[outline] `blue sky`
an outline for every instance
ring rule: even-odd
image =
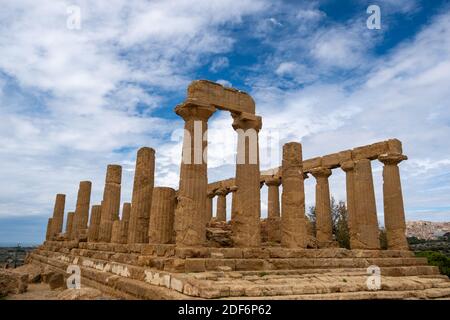
[[[307,1],[227,0],[131,1],[120,0],[108,1],[4,0],[0,13],[0,211],[0,242],[40,243],[44,237],[46,220],[51,214],[55,193],[67,194],[66,212],[74,209],[78,182],[85,179],[93,182],[92,204],[100,203],[106,164],[119,163],[124,167],[122,201],[130,200],[136,149],[142,146],[150,146],[156,149],[157,160],[156,185],[177,187],[181,147],[180,132],[184,122],[173,113],[173,108],[184,99],[186,87],[193,79],[209,79],[247,91],[255,98],[258,114],[262,116],[261,146],[262,170],[279,164],[279,148],[286,141],[302,141],[305,159],[395,137],[403,141],[404,152],[410,159],[400,164],[407,220],[450,221],[450,5],[448,1],[390,0]],[[235,136],[229,114],[223,112],[214,114],[210,122],[209,177],[210,181],[232,177],[234,173]],[[330,181],[332,194],[338,199],[345,199],[345,180],[342,172],[334,170]],[[369,30],[366,26],[368,5],[378,5],[381,10],[381,30]],[[81,8],[81,29],[67,29],[67,8],[72,5]],[[373,162],[378,212],[382,223],[381,165]],[[307,205],[313,205],[315,181],[311,178],[305,181]],[[265,215],[267,191],[262,188],[262,214]]]

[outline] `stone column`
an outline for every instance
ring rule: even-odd
[[[115,220],[114,222],[113,220],[111,235],[111,243],[121,243],[120,240],[120,233],[121,221],[119,220]]]
[[[358,218],[356,209],[355,196],[355,170],[354,172],[355,163],[350,160],[341,163],[341,168],[346,174],[346,185],[347,211],[348,217],[347,219],[349,232],[350,244],[350,249],[360,249],[364,247],[360,239],[360,235],[358,225]]]
[[[405,234],[406,230],[404,207],[399,169],[398,164],[402,161],[407,159],[407,157],[401,154],[387,154],[383,155],[380,155],[378,159],[384,164],[383,171],[383,188],[384,210],[384,219],[387,238],[388,249],[403,250],[409,250],[409,248]]]
[[[228,194],[228,190],[226,188],[222,188],[216,191],[217,199],[216,221],[226,221],[226,195]]]
[[[121,182],[122,168],[120,165],[108,165],[107,169],[105,187],[104,191],[102,204],[101,209],[101,215],[98,242],[110,242],[111,238],[112,226],[114,221],[119,219],[120,203]]]
[[[48,241],[52,240],[53,236],[53,218],[49,218],[48,221],[46,232],[46,241]]]
[[[211,221],[213,214],[213,198],[215,197],[215,193],[211,192],[208,192],[207,197],[206,204],[205,225],[206,225]]]
[[[282,193],[281,214],[281,242],[282,246],[290,248],[306,248],[308,238],[305,211],[305,204],[304,181],[302,158],[302,147],[300,143],[293,142],[287,143],[283,146],[282,175],[282,183],[283,189]]]
[[[128,240],[129,228],[129,223],[131,212],[131,203],[126,202],[123,204],[122,211],[122,216],[120,221],[119,236],[119,243],[126,244]]]
[[[75,213],[73,212],[68,212],[66,224],[66,235],[67,239],[72,239],[73,221]]]
[[[90,221],[88,231],[88,242],[94,242],[98,241],[99,236],[99,232],[101,216],[101,205],[93,205],[91,209]]]
[[[155,155],[154,149],[146,147],[142,147],[137,153],[136,166],[131,206],[131,211],[129,223],[128,238],[128,243],[148,243],[148,233],[149,219],[154,183]]]
[[[92,185],[90,181],[81,181],[79,185],[76,206],[71,234],[72,238],[77,238],[81,230],[87,229],[88,222],[89,218],[89,211],[90,205],[91,189]]]
[[[231,208],[231,220],[233,220],[233,213],[237,207],[236,201],[237,197],[236,196],[237,186],[231,186],[230,189],[229,189],[232,195]]]
[[[265,183],[268,187],[268,215],[267,222],[268,242],[281,242],[280,217],[280,210],[279,191],[279,187],[281,183],[281,177],[275,176],[266,180]]]
[[[207,189],[208,184],[206,156],[207,144],[206,134],[207,128],[207,122],[210,116],[215,112],[215,108],[210,106],[199,106],[191,104],[176,106],[175,112],[184,119],[185,123],[184,128],[184,136],[182,158],[180,169],[180,178],[175,217],[176,244],[180,246],[199,246],[203,245],[206,239],[206,226],[203,222],[205,217]]]
[[[153,198],[150,217],[149,238],[149,243],[162,244],[172,243],[173,238],[173,232],[175,209],[175,189],[164,187],[156,187],[153,191]]]
[[[260,246],[261,242],[260,209],[260,182],[259,149],[258,134],[262,124],[261,117],[252,115],[240,115],[232,113],[233,119],[233,128],[238,132],[238,144],[235,182],[237,187],[235,208],[233,208],[232,233],[233,242],[236,247],[255,247]]]
[[[63,194],[57,194],[56,196],[53,214],[52,223],[52,231],[51,236],[55,236],[61,233],[63,229],[64,214],[65,202],[65,197],[67,197]]]
[[[371,165],[370,160],[366,159],[356,161],[355,166],[355,197],[356,211],[358,216],[357,220],[359,232],[360,240],[364,249],[380,249],[379,232],[374,189]]]
[[[316,220],[316,238],[318,242],[319,247],[330,247],[333,243],[332,220],[331,211],[331,207],[329,185],[328,179],[331,174],[331,169],[319,167],[311,170],[311,174],[315,177],[316,181],[315,198],[316,202],[315,206]]]

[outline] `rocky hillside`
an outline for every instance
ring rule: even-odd
[[[450,232],[450,222],[441,222],[419,221],[406,221],[407,233],[407,237],[415,237],[419,239],[430,240],[436,240],[445,235],[445,234]]]

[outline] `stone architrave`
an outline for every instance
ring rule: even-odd
[[[226,221],[226,196],[229,192],[226,188],[222,188],[216,191],[217,198],[217,202],[216,221]]]
[[[281,242],[280,215],[280,208],[279,191],[279,187],[281,183],[281,177],[275,176],[265,180],[265,183],[268,187],[268,211],[267,224],[268,242]]]
[[[151,207],[152,196],[154,184],[155,154],[154,148],[142,147],[137,153],[136,166],[131,207],[131,211],[128,230],[128,243],[147,243],[148,239],[148,234],[149,218]]]
[[[375,198],[371,164],[370,160],[366,159],[362,159],[355,162],[355,173],[354,177],[355,185],[355,201],[357,216],[357,221],[359,232],[359,239],[362,244],[362,249],[380,249],[379,232]]]
[[[91,209],[90,222],[89,221],[88,236],[88,242],[97,242],[99,237],[99,233],[101,216],[101,205],[93,205]]]
[[[71,238],[77,238],[82,230],[88,229],[87,228],[89,217],[90,202],[92,182],[88,181],[81,181],[79,185],[76,206],[73,223],[72,227]]]
[[[207,190],[208,183],[207,174],[207,157],[206,153],[207,147],[207,141],[206,136],[208,119],[215,111],[215,107],[190,104],[176,106],[175,112],[185,120],[182,159],[180,170],[180,177],[179,188],[177,196],[177,207],[175,213],[175,222],[176,244],[180,246],[202,246],[206,239],[206,226],[204,222],[205,218]]]
[[[120,165],[108,165],[107,170],[102,204],[101,209],[101,215],[98,242],[110,242],[113,223],[114,221],[119,219],[120,203],[121,184],[122,168]]]
[[[302,147],[300,143],[293,142],[287,143],[283,146],[282,175],[282,184],[281,221],[281,246],[291,248],[306,248],[308,240],[307,225],[306,223],[305,208],[304,177],[302,165]]]
[[[315,177],[316,181],[316,187],[315,196],[316,202],[315,206],[316,222],[316,238],[320,247],[329,247],[333,242],[332,221],[331,210],[331,206],[329,184],[328,179],[332,172],[327,168],[320,167],[310,170],[311,174]]]
[[[233,119],[233,127],[238,134],[238,146],[236,161],[236,171],[235,182],[237,187],[236,196],[236,201],[232,215],[233,219],[231,224],[233,244],[237,247],[257,247],[261,245],[260,206],[260,176],[258,135],[262,125],[261,117],[257,116],[252,116],[232,113]]]
[[[151,210],[149,232],[149,243],[162,244],[172,243],[173,240],[175,208],[175,190],[167,187],[155,187],[153,191],[153,198]]]
[[[398,164],[402,161],[407,159],[407,157],[401,154],[382,154],[378,159],[384,164],[383,171],[383,189],[384,211],[384,220],[386,232],[388,249],[399,250],[408,250],[409,248],[406,237],[406,228],[404,208],[401,184],[400,175]]]
[[[52,221],[52,230],[51,235],[52,237],[62,233],[63,227],[64,218],[65,198],[65,194],[57,194],[56,196],[53,214]]]

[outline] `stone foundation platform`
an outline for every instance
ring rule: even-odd
[[[80,265],[82,284],[97,288],[111,295],[129,299],[222,299],[235,298],[280,299],[374,299],[437,298],[450,297],[450,280],[445,276],[440,275],[437,267],[427,265],[426,259],[415,257],[411,251],[389,250],[350,250],[338,248],[322,249],[289,249],[277,247],[245,248],[180,248],[173,245],[154,245],[148,244],[126,245],[106,243],[93,243],[70,241],[47,241],[29,256],[31,262],[65,274],[68,264]],[[366,284],[367,276],[366,270],[371,264],[381,268],[381,290],[369,291]]]

